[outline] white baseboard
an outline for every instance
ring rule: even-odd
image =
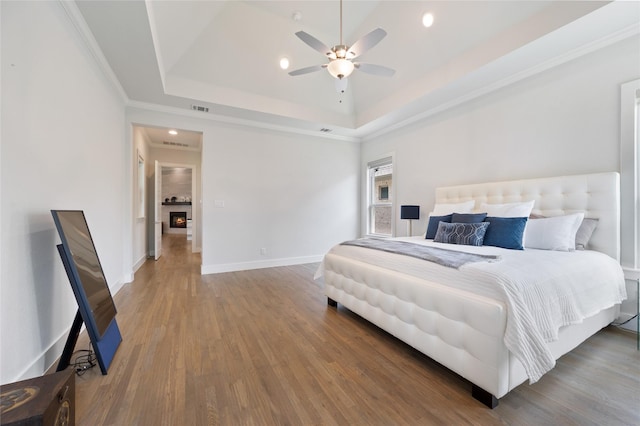
[[[213,265],[201,265],[201,275],[247,270],[294,265],[320,262],[324,255],[317,255],[315,256],[310,256],[290,258],[273,259],[256,261]]]
[[[626,284],[628,299],[622,302],[620,316],[617,321],[623,322],[638,314],[638,299],[640,295],[638,295],[638,284],[637,282],[640,278],[640,270],[638,269],[623,267]],[[638,323],[635,318],[627,323],[620,326],[621,328],[638,333]]]
[[[125,274],[123,278],[124,279],[116,282],[116,283],[109,287],[113,297],[119,290],[123,287],[125,283],[128,283],[133,281],[133,274]]]
[[[66,343],[71,328],[71,324],[65,330],[49,347],[44,350],[38,358],[34,360],[31,364],[12,380],[14,382],[29,379],[35,377],[41,376],[58,363]],[[81,332],[85,330],[84,323],[82,326]]]
[[[640,269],[636,269],[628,267],[623,267],[623,268],[625,279],[630,280],[636,280],[640,279]]]
[[[146,254],[139,259],[139,260],[135,262],[132,269],[133,269],[133,273],[137,272],[138,269],[146,262],[147,258]]]

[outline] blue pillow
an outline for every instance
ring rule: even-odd
[[[482,246],[486,231],[489,226],[489,222],[473,223],[451,223],[439,222],[438,229],[434,238],[434,242],[478,246]]]
[[[468,213],[453,213],[452,216],[451,223],[482,223],[487,216],[487,213],[478,213],[474,214]]]
[[[494,246],[509,249],[523,250],[523,236],[528,217],[486,217],[485,222],[490,224],[485,234],[483,244],[489,246]]]
[[[441,216],[430,216],[425,238],[428,239],[432,239],[435,237],[439,223],[442,222],[451,223],[452,214]]]

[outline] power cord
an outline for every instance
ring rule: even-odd
[[[75,358],[71,364],[73,367],[77,375],[80,376],[84,374],[88,370],[96,366],[97,362],[96,355],[92,349],[85,350],[79,350],[73,353],[78,354]]]
[[[634,315],[628,319],[622,322],[617,323],[615,322],[611,323],[611,325],[616,326],[620,326],[626,324],[635,319],[638,317],[638,314],[636,314]]]

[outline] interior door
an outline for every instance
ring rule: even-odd
[[[155,173],[154,210],[154,257],[156,261],[162,254],[162,201],[161,197],[162,179],[162,171],[158,161],[155,161]]]

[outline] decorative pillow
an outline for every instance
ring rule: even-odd
[[[440,222],[434,240],[436,242],[455,244],[479,246],[483,245],[484,236],[489,225],[489,222],[475,223],[452,223]]]
[[[436,204],[431,214],[435,216],[439,216],[446,215],[450,214],[454,212],[467,213],[471,213],[473,209],[475,204],[474,200],[458,203],[440,204]]]
[[[493,204],[481,203],[480,207],[480,211],[487,212],[487,215],[493,217],[527,217],[531,214],[536,200],[530,200],[532,201],[501,204]]]
[[[453,213],[452,216],[451,223],[479,223],[483,222],[487,215],[486,213],[475,213],[477,214],[469,213]]]
[[[568,251],[575,250],[576,244],[576,233],[582,222],[584,217],[584,213],[576,213],[574,214],[537,219],[532,219],[528,221],[525,232],[525,248],[532,248],[549,250]]]
[[[425,237],[427,239],[433,239],[435,236],[438,228],[438,224],[441,222],[450,223],[452,218],[451,214],[447,215],[441,216],[430,216],[428,226]]]
[[[528,218],[524,217],[500,218],[502,217],[488,217],[484,220],[490,224],[485,234],[483,245],[490,246],[494,246],[509,249],[523,250],[523,237]]]
[[[581,224],[576,233],[575,246],[575,250],[586,250],[590,239],[598,223],[599,219],[589,218],[584,218]]]

